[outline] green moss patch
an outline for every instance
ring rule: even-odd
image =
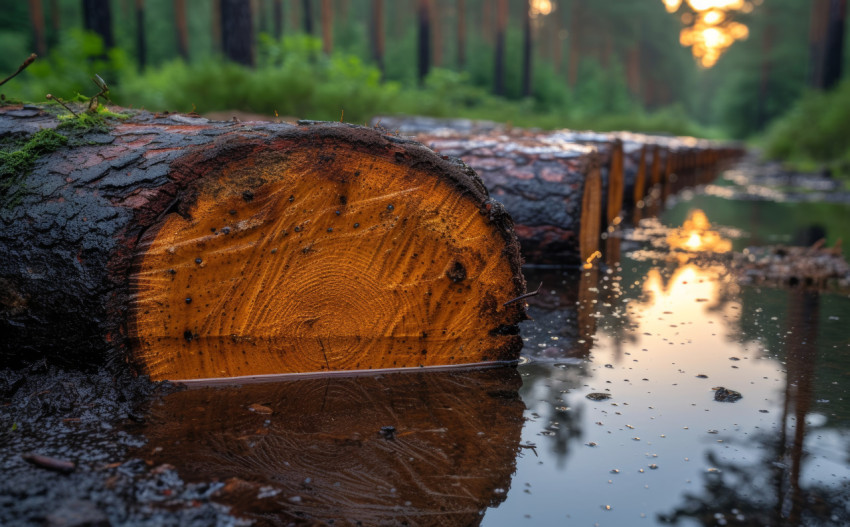
[[[39,157],[57,150],[68,142],[68,138],[52,129],[43,129],[30,136],[25,140],[7,141],[5,145],[0,145],[0,207],[7,208],[15,205],[19,202],[24,189],[21,180],[31,171]]]

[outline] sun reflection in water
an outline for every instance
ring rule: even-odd
[[[711,225],[705,213],[699,209],[694,209],[689,214],[682,227],[670,232],[667,237],[667,242],[671,248],[692,252],[702,252],[725,253],[730,251],[732,247],[731,241],[722,237],[720,233],[711,229]]]

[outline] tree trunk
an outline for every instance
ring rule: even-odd
[[[460,158],[477,172],[496,198],[511,212],[525,257],[536,263],[581,263],[598,249],[602,211],[602,181],[597,157],[592,148],[563,142],[554,134],[531,134],[519,137],[496,132],[482,135],[417,135],[417,139],[440,153]]]
[[[276,40],[280,40],[283,34],[284,21],[283,16],[283,0],[273,0],[273,35]]]
[[[47,52],[47,45],[45,19],[41,0],[29,0],[29,12],[34,34],[36,51],[39,56],[45,56]]]
[[[440,157],[416,143],[363,128],[336,123],[256,126],[177,115],[164,118],[137,111],[132,117],[68,141],[68,146],[39,158],[30,174],[17,174],[0,207],[0,255],[0,309],[0,359],[5,365],[48,355],[76,364],[127,360],[154,379],[187,379],[317,371],[413,367],[516,360],[521,344],[517,324],[525,315],[521,302],[504,304],[525,292],[519,250],[509,217],[468,167]],[[57,117],[15,107],[0,108],[0,136],[58,126]]]
[[[178,53],[184,61],[189,61],[188,23],[187,25],[185,0],[175,0],[174,5],[175,25],[177,36]]]
[[[384,53],[385,48],[384,43],[384,17],[383,0],[372,0],[371,23],[371,38],[372,56],[382,74],[385,74]]]
[[[464,0],[457,0],[457,6],[456,4],[457,14],[457,66],[458,70],[463,71],[466,66],[466,9]]]
[[[135,7],[136,29],[136,51],[138,68],[139,72],[143,72],[146,66],[147,61],[146,46],[145,21],[144,12],[144,0],[135,0]]]
[[[830,0],[830,5],[829,10],[830,14],[827,27],[824,58],[823,77],[823,88],[827,90],[831,88],[841,79],[843,62],[846,9],[846,0]]]
[[[221,0],[212,0],[211,5],[211,24],[212,44],[214,52],[218,53],[223,51],[222,38],[222,22],[221,17],[222,11]]]
[[[418,79],[420,86],[424,84],[425,79],[430,71],[431,63],[431,0],[417,0],[418,26]]]
[[[303,29],[306,34],[312,35],[313,31],[313,16],[312,9],[311,0],[302,0],[303,22]]]
[[[323,46],[323,52],[328,56],[333,52],[333,8],[331,0],[322,0],[321,9],[322,40]]]
[[[495,35],[494,72],[494,94],[498,96],[505,96],[505,36],[507,24],[508,12],[507,0],[497,0],[496,26]]]
[[[531,5],[529,0],[524,1],[523,20],[523,55],[522,78],[522,97],[531,97],[532,93],[532,60],[533,38],[530,14]]]
[[[84,28],[97,34],[102,38],[105,49],[113,48],[115,44],[113,35],[110,4],[109,0],[83,0],[83,12]]]
[[[253,30],[253,25],[250,2],[245,2],[241,0],[220,0],[221,8],[222,47],[225,56],[234,62],[253,67],[254,63]]]

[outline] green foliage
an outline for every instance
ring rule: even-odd
[[[68,35],[57,48],[46,57],[39,58],[20,75],[2,87],[4,92],[23,100],[43,101],[47,93],[66,99],[72,99],[79,94],[93,91],[92,77],[97,73],[105,78],[110,84],[132,72],[132,65],[126,53],[119,48],[105,50],[101,38],[95,34],[78,30],[71,30]]]
[[[809,92],[794,105],[788,113],[774,123],[768,131],[765,138],[766,153],[769,157],[782,159],[804,168],[820,165],[825,165],[846,176],[850,176],[850,96],[850,80],[845,80],[828,93]]]
[[[44,129],[33,134],[25,141],[6,141],[5,145],[0,145],[0,204],[4,207],[15,206],[24,190],[20,182],[23,177],[31,171],[36,161],[40,156],[54,151],[67,143],[68,138],[52,129]]]

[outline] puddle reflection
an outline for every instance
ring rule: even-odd
[[[528,270],[527,280],[561,292],[558,304],[541,299],[529,302],[533,321],[522,328],[530,363],[520,368],[524,382],[521,393],[527,407],[523,441],[536,443],[540,458],[520,456],[509,499],[484,517],[484,525],[513,525],[529,519],[538,524],[590,524],[609,525],[652,524],[713,525],[846,525],[850,520],[850,416],[846,388],[850,373],[850,336],[839,328],[850,316],[850,298],[809,289],[764,289],[740,285],[718,258],[692,263],[660,250],[633,260],[625,248],[621,257],[608,258],[596,286],[583,288],[593,299],[579,302],[579,290],[565,295],[557,282],[578,283],[552,271]],[[655,232],[636,236],[645,244],[658,240],[687,254],[703,251],[723,252],[731,249],[725,229],[713,230],[705,215],[691,211],[689,224],[666,230],[656,222],[649,225]],[[743,393],[743,399],[733,403],[715,401],[714,392],[720,386]],[[580,336],[576,322],[568,329],[562,321],[595,320],[594,333]],[[592,344],[589,349],[577,346],[584,337]],[[554,358],[544,353],[553,348],[561,350]],[[553,345],[565,336],[572,345]],[[613,245],[605,252],[616,255],[620,248]],[[588,397],[601,392],[611,398]]]
[[[520,442],[524,405],[518,396],[521,378],[513,367],[457,372],[422,372],[296,380],[222,388],[196,388],[168,395],[152,407],[145,432],[149,445],[137,455],[156,464],[171,463],[187,481],[223,481],[215,500],[232,507],[234,512],[263,526],[295,522],[438,525],[477,525],[485,508],[501,504],[510,488]]]

